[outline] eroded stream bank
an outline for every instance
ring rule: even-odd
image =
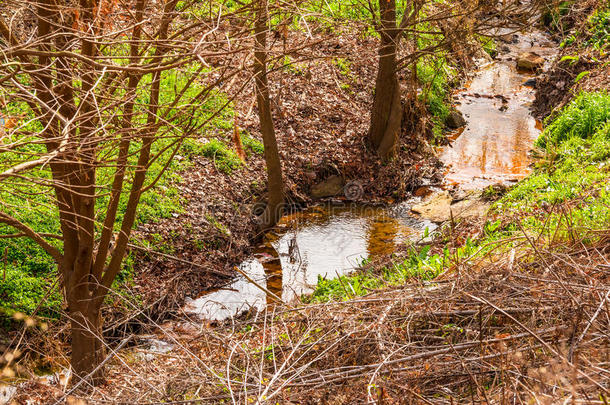
[[[254,256],[240,265],[237,278],[228,285],[196,299],[188,299],[184,312],[198,320],[222,320],[251,309],[260,309],[277,301],[289,302],[314,290],[319,277],[332,278],[348,273],[361,266],[362,261],[393,253],[399,244],[420,239],[439,223],[449,218],[451,211],[468,215],[482,215],[487,207],[477,203],[476,191],[497,184],[509,185],[528,175],[531,163],[529,152],[541,129],[541,125],[531,114],[530,108],[535,96],[531,85],[535,78],[534,72],[517,69],[517,58],[527,51],[546,59],[555,53],[554,46],[544,34],[537,32],[526,34],[503,34],[497,59],[484,62],[464,88],[457,91],[454,96],[455,107],[466,118],[466,125],[450,135],[450,144],[440,149],[439,154],[447,169],[444,185],[426,189],[421,195],[401,204],[388,207],[373,207],[345,202],[312,207],[302,212],[285,217],[275,230],[266,235],[264,244],[256,248]]]

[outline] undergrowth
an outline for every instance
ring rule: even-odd
[[[552,30],[561,33],[565,33],[570,27],[565,23],[565,18],[570,11],[572,6],[573,0],[568,1],[553,2],[551,6],[548,6],[542,16],[542,20],[543,24]]]
[[[586,44],[598,50],[603,51],[607,49],[610,43],[610,4],[604,9],[597,10],[589,20],[589,38]]]
[[[433,124],[433,129],[434,138],[438,139],[442,138],[445,128],[445,121],[450,112],[450,105],[448,101],[448,94],[451,88],[450,83],[456,74],[455,69],[450,66],[446,58],[437,55],[436,57],[424,58],[417,62],[417,75],[422,87],[420,98],[426,105],[431,116]]]

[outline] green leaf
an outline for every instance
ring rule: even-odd
[[[577,83],[582,79],[591,73],[590,71],[584,71],[577,75],[577,76],[574,81],[576,83]]]
[[[571,55],[567,55],[561,58],[560,62],[569,61],[570,61],[570,65],[571,65],[578,62],[579,60],[579,56]]]

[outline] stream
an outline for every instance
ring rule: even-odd
[[[304,211],[284,217],[272,232],[268,233],[263,244],[255,249],[254,256],[241,264],[239,268],[239,276],[227,286],[206,294],[195,300],[188,300],[184,311],[201,319],[212,320],[222,320],[252,308],[259,309],[276,301],[292,302],[301,295],[313,292],[319,277],[332,278],[348,273],[359,267],[365,259],[374,259],[394,252],[397,245],[419,237],[426,228],[432,230],[437,226],[429,221],[416,218],[409,214],[409,208],[403,205],[387,208],[348,203],[336,204],[314,206]]]
[[[291,302],[301,295],[313,292],[319,277],[334,278],[359,268],[364,260],[371,259],[394,252],[398,244],[420,239],[426,230],[431,231],[437,226],[426,218],[412,214],[410,207],[421,201],[423,197],[415,197],[407,202],[389,207],[374,207],[348,203],[336,205],[313,206],[302,212],[285,217],[274,230],[266,235],[264,243],[256,248],[254,255],[239,266],[238,277],[229,284],[195,299],[188,299],[183,312],[197,320],[220,321],[252,309],[262,309],[276,301]],[[535,78],[534,73],[521,71],[516,68],[516,57],[523,52],[535,52],[548,60],[554,53],[554,45],[541,33],[506,35],[510,40],[499,43],[499,56],[493,61],[481,61],[479,68],[464,88],[458,90],[453,97],[455,106],[463,115],[467,122],[466,126],[450,134],[450,144],[437,151],[446,168],[444,188],[454,186],[464,190],[479,190],[498,183],[512,183],[530,174],[531,161],[529,153],[534,141],[540,134],[541,126],[530,114],[530,107],[535,95],[533,87],[525,84]]]
[[[529,151],[542,130],[542,124],[531,115],[530,107],[535,98],[534,87],[526,85],[528,80],[536,80],[533,72],[521,71],[516,68],[516,59],[521,52],[536,52],[548,61],[555,51],[552,44],[542,33],[533,33],[525,35],[516,35],[512,44],[500,44],[505,50],[496,60],[481,67],[471,81],[454,95],[455,103],[468,122],[466,126],[450,135],[450,146],[443,149],[439,156],[447,168],[445,179],[447,184],[455,184],[464,189],[480,189],[494,184],[514,182],[528,176],[531,162]]]

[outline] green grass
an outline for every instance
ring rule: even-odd
[[[419,98],[425,102],[432,117],[433,127],[433,131],[435,139],[439,139],[443,136],[445,125],[445,120],[450,112],[450,106],[448,100],[448,93],[451,87],[449,83],[455,77],[455,70],[450,66],[445,58],[441,56],[422,58],[417,63],[417,72],[419,80],[422,86],[422,91]]]
[[[553,121],[549,122],[541,138],[553,135],[554,143],[544,142],[547,155],[539,160],[533,174],[520,182],[493,205],[491,210],[492,218],[485,224],[481,238],[475,241],[468,239],[459,247],[449,249],[447,244],[441,254],[430,254],[429,248],[414,250],[404,258],[396,259],[393,265],[378,269],[370,268],[365,265],[363,270],[335,279],[320,279],[312,296],[303,298],[311,302],[322,302],[330,300],[344,300],[367,294],[373,290],[401,285],[414,280],[431,280],[454,264],[464,260],[479,260],[492,252],[496,255],[507,254],[512,249],[523,243],[523,231],[549,243],[559,240],[582,239],[585,243],[594,242],[597,234],[591,230],[607,229],[610,219],[610,117],[606,116],[604,122],[597,113],[599,105],[610,101],[610,95],[603,93],[584,93],[563,109]],[[510,240],[516,236],[521,237],[521,242]],[[583,102],[594,99],[598,102]]]
[[[592,137],[596,133],[602,129],[610,117],[610,98],[607,92],[595,92],[593,93],[582,93],[575,98],[561,113],[557,118],[553,119],[545,129],[543,133],[536,142],[536,146],[552,151],[553,148],[558,146],[564,141],[568,139],[575,138],[587,139]]]

